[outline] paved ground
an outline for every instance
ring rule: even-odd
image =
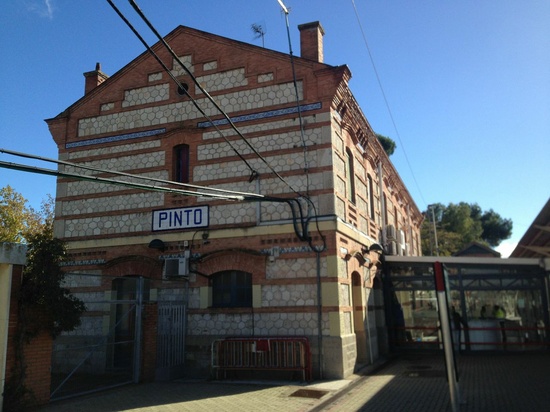
[[[409,355],[396,358],[377,369],[371,368],[349,379],[301,385],[288,383],[270,384],[194,381],[177,381],[166,383],[152,383],[128,386],[70,400],[56,402],[39,409],[40,412],[89,412],[140,411],[153,412],[168,411],[215,412],[282,411],[286,412],[385,411],[451,411],[449,391],[446,379],[443,355]],[[462,402],[459,412],[522,411],[550,411],[550,354],[533,354],[463,355],[458,358]]]

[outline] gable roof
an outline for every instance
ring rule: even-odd
[[[492,257],[501,257],[500,253],[485,245],[479,242],[474,241],[471,242],[458,252],[454,253],[452,256],[460,257],[463,256]]]
[[[182,40],[180,45],[178,39],[186,36],[198,38],[247,51],[256,55],[263,55],[272,58],[289,60],[290,56],[288,53],[281,52],[256,45],[214,34],[185,26],[179,25],[163,38],[165,41],[176,53],[180,57],[189,52],[193,47],[186,46],[191,43]],[[147,58],[154,58],[148,50],[144,50],[142,53],[133,59],[120,69],[110,76],[102,72],[101,73],[105,78],[103,82],[95,88],[80,98],[60,113],[53,118],[45,119],[47,123],[52,120],[64,117],[75,108],[94,98],[95,95],[106,88],[127,72],[132,70]],[[316,69],[344,69],[349,73],[349,69],[346,65],[339,66],[335,66],[324,63],[318,62],[298,56],[294,56],[295,63],[316,67]],[[158,41],[149,48],[159,55],[165,55],[167,52],[162,43]],[[172,56],[167,59],[163,59],[164,64],[170,69],[172,65]],[[188,49],[183,52],[177,49],[182,47]],[[93,72],[93,71],[84,73],[84,76]],[[159,72],[163,69],[159,64]],[[96,71],[99,64],[98,62],[96,65]]]
[[[511,257],[523,257],[527,258],[546,257],[550,257],[550,197],[545,205],[527,230],[510,256]]]

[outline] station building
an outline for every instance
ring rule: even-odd
[[[144,378],[160,376],[161,334],[168,319],[170,331],[183,327],[180,365],[187,374],[206,377],[211,371],[212,342],[232,337],[307,337],[314,378],[344,378],[388,350],[383,305],[378,277],[380,253],[407,256],[421,255],[420,228],[423,217],[350,90],[351,71],[346,65],[334,66],[323,62],[323,27],[317,22],[299,25],[301,54],[297,57],[181,26],[164,37],[178,58],[157,42],[152,48],[170,71],[166,72],[152,54],[144,52],[110,77],[98,65],[85,75],[85,95],[46,123],[58,147],[61,176],[57,179],[55,235],[67,242],[70,257],[68,283],[76,296],[91,302],[80,329],[58,339],[58,347],[70,347],[70,340],[90,344],[96,339],[113,343],[114,348],[94,352],[84,364],[92,370],[115,369],[126,362]],[[182,319],[161,318],[161,305],[182,303]],[[238,198],[212,197],[220,189],[245,194]],[[59,369],[73,357],[61,353],[51,367]],[[230,121],[214,106],[208,95],[218,103]],[[181,189],[204,194],[186,196]],[[131,341],[130,352],[119,349]],[[144,320],[136,331],[135,318]],[[133,301],[138,309],[125,311]],[[118,184],[107,184],[102,179],[116,180]],[[114,299],[121,302],[114,310]]]

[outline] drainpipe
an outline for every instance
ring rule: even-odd
[[[370,323],[369,318],[370,314],[369,309],[369,300],[374,292],[373,293],[373,289],[371,289],[371,291],[368,296],[366,302],[366,316],[367,336],[369,343],[369,348],[370,362],[371,366],[374,363],[373,356],[372,342],[371,338],[370,329]],[[369,277],[370,278],[371,276],[370,269],[368,269]]]
[[[136,321],[135,336],[134,335],[135,343],[134,366],[134,383],[139,383],[141,375],[141,358],[142,346],[141,342],[142,338],[142,319],[143,302],[144,282],[144,278],[141,276],[136,279],[136,307],[135,314],[137,322]]]
[[[257,224],[260,224],[261,222],[261,202],[255,202],[256,206],[256,214]],[[260,184],[261,177],[259,174],[255,180],[256,188],[256,193],[260,194],[261,192],[261,182]]]
[[[320,373],[319,379],[323,379],[323,350],[322,327],[322,306],[321,283],[321,259],[320,261],[321,250],[313,249],[316,253],[317,277],[317,301],[318,323],[318,353],[319,375]]]
[[[382,231],[382,245],[385,249],[387,247],[386,224],[387,226],[386,219],[386,207],[384,198],[383,185],[383,175],[382,164],[381,160],[378,164],[378,171],[379,187],[380,197],[381,209]]]

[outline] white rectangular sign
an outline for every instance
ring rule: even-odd
[[[209,213],[208,206],[201,206],[197,207],[180,208],[157,210],[153,211],[152,231],[174,230],[178,229],[199,228],[208,227],[209,223]]]

